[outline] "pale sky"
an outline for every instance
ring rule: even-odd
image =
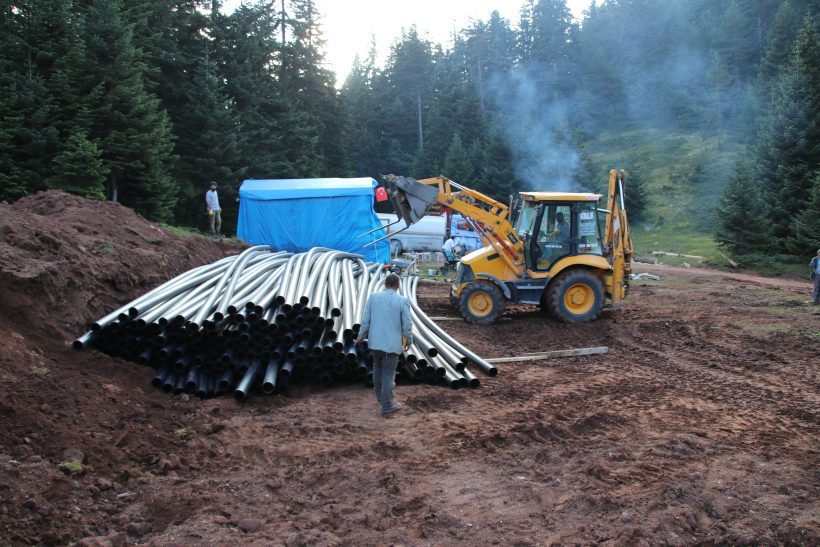
[[[509,20],[512,26],[517,25],[523,0],[315,0],[315,5],[321,16],[322,31],[326,44],[325,58],[329,69],[336,73],[338,87],[343,83],[356,55],[362,59],[366,58],[370,47],[371,37],[375,37],[377,52],[377,65],[383,67],[391,46],[400,36],[403,28],[408,29],[415,24],[421,36],[435,43],[442,43],[446,49],[451,45],[453,32],[465,28],[472,19],[481,19],[486,21],[493,10],[498,10],[501,16]],[[567,0],[567,4],[575,18],[579,21],[592,0]],[[225,0],[224,11],[229,12],[240,4],[240,0]]]

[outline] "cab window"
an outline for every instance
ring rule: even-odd
[[[537,204],[533,202],[523,202],[519,211],[514,227],[517,234],[524,238],[531,236],[533,231],[533,227],[535,222],[538,210]]]
[[[570,205],[564,204],[545,204],[538,229],[536,240],[538,258],[534,265],[536,270],[548,270],[559,258],[571,254],[572,250],[571,246],[572,238],[571,222],[572,218]]]
[[[578,208],[578,228],[577,232],[578,242],[577,254],[592,254],[601,255],[602,253],[598,217],[595,204],[580,204]]]

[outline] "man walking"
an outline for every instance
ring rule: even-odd
[[[818,249],[817,254],[810,262],[810,278],[813,282],[812,304],[815,305],[820,304],[820,249]]]
[[[209,225],[210,235],[214,237],[221,236],[221,209],[219,205],[219,201],[217,191],[217,183],[214,181],[210,181],[210,188],[206,193],[206,203]]]
[[[399,410],[400,406],[394,402],[395,375],[399,357],[403,350],[412,345],[412,324],[409,300],[405,297],[398,294],[400,280],[398,275],[391,273],[385,279],[385,290],[371,294],[366,303],[356,344],[366,339],[373,358],[373,379],[375,395],[381,406],[382,416],[389,416]]]

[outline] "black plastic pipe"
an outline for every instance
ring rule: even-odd
[[[262,386],[263,393],[272,394],[276,391],[276,384],[279,367],[279,363],[273,360],[269,360],[267,366],[264,376]]]

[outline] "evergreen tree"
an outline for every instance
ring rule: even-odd
[[[471,80],[471,62],[462,39],[457,37],[455,49],[447,55],[436,55],[427,123],[424,136],[425,148],[416,160],[421,171],[435,174],[442,173],[451,176],[446,170],[445,161],[453,141],[454,135],[458,134],[465,153],[480,145],[480,137],[485,130],[486,120],[482,114],[478,89]],[[470,180],[462,179],[463,183],[470,185]]]
[[[274,11],[271,5],[242,5],[232,14],[228,16],[215,13],[212,22],[215,42],[220,47],[214,52],[219,68],[218,78],[226,82],[226,94],[234,101],[240,151],[238,161],[245,169],[244,176],[248,178],[297,178],[303,176],[294,165],[294,155],[292,149],[304,150],[304,140],[312,138],[307,134],[304,139],[293,134],[299,130],[298,112],[293,103],[294,99],[283,94],[279,79],[282,69],[283,46],[276,39],[281,26],[281,14]],[[293,145],[285,136],[289,130],[294,141]]]
[[[424,150],[424,129],[428,106],[434,62],[431,43],[421,38],[415,27],[411,27],[392,47],[383,76],[383,95],[384,113],[392,123],[386,124],[384,128],[385,138],[388,143],[388,160],[399,167],[410,168],[413,163],[412,158]]]
[[[616,116],[623,120],[627,107],[624,85],[623,68],[613,63],[613,39],[612,17],[609,13],[612,9],[612,5],[600,6],[593,0],[586,14],[580,33],[580,46],[578,66],[578,93],[575,98],[575,121],[577,125],[588,132],[599,131],[600,120]]]
[[[77,131],[70,136],[62,153],[54,158],[55,173],[50,186],[59,189],[93,199],[105,199],[105,183],[110,169],[102,162],[100,150],[94,142],[88,140],[87,135],[81,131]]]
[[[793,47],[789,63],[775,88],[766,121],[762,131],[758,148],[758,170],[763,179],[768,208],[768,216],[772,224],[773,235],[782,247],[790,237],[792,219],[804,210],[809,199],[814,179],[820,171],[820,46],[812,18],[807,16]]]
[[[525,65],[537,66],[539,68],[533,72],[540,88],[547,93],[548,99],[567,98],[573,93],[577,83],[575,72],[578,56],[578,26],[574,23],[569,9],[566,5],[566,0],[538,0],[532,7],[529,26],[531,30],[531,37],[528,49],[523,59]]]
[[[47,181],[52,175],[50,159],[61,149],[59,129],[54,125],[55,115],[54,98],[49,89],[47,82],[33,62],[28,62],[22,77],[18,80],[16,112],[22,116],[23,121],[16,129],[16,149],[13,160],[21,175],[26,178],[26,193],[33,193],[47,188]]]
[[[239,169],[232,104],[225,96],[223,86],[219,81],[212,52],[217,46],[214,42],[208,9],[212,7],[210,0],[129,0],[124,16],[133,28],[133,43],[140,47],[146,66],[144,77],[146,88],[158,97],[170,120],[174,139],[174,155],[179,159],[171,164],[171,172],[178,199],[173,213],[176,223],[191,226],[202,223],[202,194],[208,181],[216,180],[223,184],[220,189],[224,197],[227,187],[236,184],[238,177],[231,177]],[[233,215],[227,210],[234,201],[223,198],[223,225],[226,232],[232,229]]]
[[[185,90],[188,108],[177,113],[177,122],[174,127],[177,140],[176,149],[180,156],[177,171],[186,175],[177,179],[180,197],[175,214],[177,221],[185,225],[193,226],[202,223],[203,199],[206,184],[212,180],[219,181],[224,231],[230,234],[234,228],[235,196],[245,168],[239,162],[240,151],[236,123],[236,114],[233,101],[227,97],[217,75],[217,68],[209,53],[211,44],[204,44],[203,53],[199,64],[195,66],[191,86]]]
[[[21,16],[10,4],[4,3],[0,8],[0,200],[14,200],[26,194],[28,177],[26,172],[21,169],[17,162],[18,150],[18,132],[25,120],[24,115],[19,109],[18,82],[21,76],[19,69],[20,63],[18,56],[22,48],[22,40],[20,36]]]
[[[497,11],[493,11],[488,22],[476,21],[463,32],[464,38],[456,40],[453,51],[449,57],[458,56],[463,56],[465,66],[467,70],[467,83],[474,86],[478,94],[478,104],[482,118],[486,117],[489,106],[487,97],[486,88],[493,79],[500,78],[514,65],[516,50],[516,37],[507,20],[503,19]]]
[[[47,188],[47,182],[52,175],[52,158],[61,151],[63,146],[60,133],[61,121],[58,100],[50,81],[55,71],[55,63],[67,53],[73,33],[69,23],[69,0],[57,0],[52,2],[22,2],[9,8],[3,15],[3,26],[14,25],[8,38],[11,46],[16,48],[2,54],[9,61],[5,67],[15,74],[9,82],[14,81],[16,104],[12,107],[17,115],[22,116],[22,122],[14,128],[14,149],[11,153],[11,177],[17,181],[15,186],[24,185],[25,193],[31,193]]]
[[[377,179],[381,168],[378,163],[381,152],[380,125],[382,121],[373,85],[376,74],[375,60],[376,54],[375,43],[372,42],[367,58],[362,62],[357,56],[341,91],[340,99],[347,124],[347,131],[343,136],[347,158],[350,166],[350,173],[354,176],[370,176]]]
[[[519,187],[519,182],[512,167],[512,155],[509,148],[499,134],[493,133],[484,137],[484,142],[481,147],[482,155],[479,165],[480,170],[476,189],[488,195],[507,203],[509,196],[516,193]]]
[[[646,196],[646,184],[644,175],[640,169],[630,168],[627,173],[626,181],[624,191],[624,197],[625,207],[630,220],[637,220],[643,217],[645,213],[647,199]],[[627,160],[624,165],[637,165]]]
[[[89,63],[87,70],[94,83],[85,105],[90,113],[90,138],[99,141],[103,159],[110,170],[107,186],[107,195],[111,199],[133,208],[148,218],[160,221],[171,220],[176,198],[176,193],[170,174],[173,144],[169,120],[158,99],[146,90],[145,81],[146,67],[139,52],[132,42],[132,28],[124,19],[120,0],[93,3],[85,13],[85,36]]]
[[[796,35],[800,27],[800,17],[789,0],[785,0],[780,5],[768,36],[768,42],[760,64],[760,76],[761,82],[767,89],[773,81],[775,81],[780,72],[788,63],[789,54]]]
[[[810,199],[803,211],[794,218],[791,228],[791,235],[787,243],[788,250],[795,256],[805,255],[811,253],[820,248],[820,213],[820,173],[814,178]]]
[[[0,200],[14,200],[25,195],[28,190],[29,174],[18,165],[18,133],[24,122],[24,115],[19,110],[19,100],[17,96],[16,75],[9,69],[10,63],[3,61],[0,65]]]
[[[770,252],[770,237],[764,217],[764,208],[760,198],[760,192],[759,187],[753,179],[752,169],[746,162],[737,162],[732,176],[726,187],[724,195],[717,209],[717,214],[720,226],[716,235],[716,239],[718,243],[728,249],[730,253],[736,256],[750,254],[757,252]]]
[[[474,180],[475,168],[467,150],[463,145],[459,134],[455,132],[444,162],[444,172],[446,177],[471,187],[473,178]]]
[[[291,0],[293,15],[291,19],[291,38],[287,48],[287,62],[283,71],[284,92],[295,100],[295,109],[302,114],[299,129],[309,138],[304,141],[303,157],[298,160],[299,168],[307,176],[324,176],[337,175],[346,171],[346,160],[341,146],[344,141],[344,131],[339,100],[335,88],[335,77],[324,65],[323,49],[325,44],[320,27],[320,16],[313,0]],[[289,135],[288,141],[293,142]]]

